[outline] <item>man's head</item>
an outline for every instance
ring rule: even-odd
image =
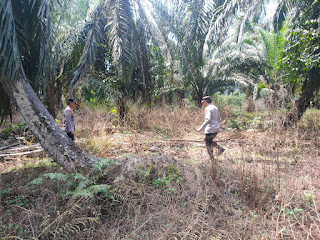
[[[204,98],[203,96],[202,102],[204,106],[206,106],[211,103],[211,99],[210,96],[205,96]]]
[[[67,103],[70,107],[71,109],[75,109],[76,105],[75,99],[71,98],[70,97],[67,101]]]

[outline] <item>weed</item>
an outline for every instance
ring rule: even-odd
[[[305,197],[304,199],[306,204],[310,206],[314,203],[313,198],[313,192],[309,190],[304,190],[304,197]]]
[[[293,218],[294,216],[299,217],[304,210],[299,208],[289,209],[291,208],[286,208],[285,211],[286,216],[289,216],[287,217]]]

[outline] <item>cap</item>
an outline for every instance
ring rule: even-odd
[[[210,103],[211,103],[211,97],[210,96],[206,96],[204,97],[203,97],[201,102],[203,103],[204,101]]]
[[[74,98],[70,98],[67,100],[67,104],[74,103],[72,102],[76,103],[75,99]]]

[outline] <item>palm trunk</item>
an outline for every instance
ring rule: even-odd
[[[90,155],[82,150],[68,137],[64,131],[62,131],[53,118],[41,102],[29,84],[24,72],[20,70],[19,74],[14,85],[4,81],[3,82],[6,91],[11,93],[12,99],[16,104],[20,113],[33,133],[38,138],[39,142],[48,155],[65,169],[72,170],[83,170],[92,166],[97,159],[96,157]]]
[[[117,102],[118,102],[117,105],[118,114],[120,121],[121,119],[120,124],[121,124],[125,117],[127,112],[126,107],[126,106],[125,102],[123,98],[119,98]]]
[[[141,54],[140,59],[140,66],[142,75],[142,79],[145,86],[144,91],[143,97],[145,102],[146,102],[148,107],[150,108],[151,106],[150,84],[150,75],[149,71],[150,69],[147,54],[147,50],[145,46],[145,42],[144,41],[140,41],[140,50]]]
[[[310,70],[309,75],[305,80],[302,87],[300,97],[296,100],[286,118],[286,120],[284,124],[285,126],[292,125],[299,121],[308,107],[310,106],[310,102],[314,99],[315,95],[315,92],[319,90],[320,84],[320,68],[314,68]]]
[[[47,108],[49,112],[52,116],[54,118],[56,118],[58,111],[60,99],[60,96],[61,88],[56,87],[54,84],[54,82],[50,82],[48,83],[47,92]]]

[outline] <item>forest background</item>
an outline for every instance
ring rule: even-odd
[[[319,41],[320,3],[316,0],[286,0],[278,1],[256,0],[162,0],[80,0],[20,1],[0,0],[0,7],[0,86],[1,140],[0,235],[2,239],[274,239],[319,239],[319,205],[320,201],[318,176],[319,166]],[[218,174],[213,179],[201,136],[194,131],[202,122],[201,98],[209,94],[221,112],[222,129],[217,140],[228,149],[225,154],[217,158]],[[76,143],[67,138],[60,127],[65,100],[71,96],[78,99]]]

